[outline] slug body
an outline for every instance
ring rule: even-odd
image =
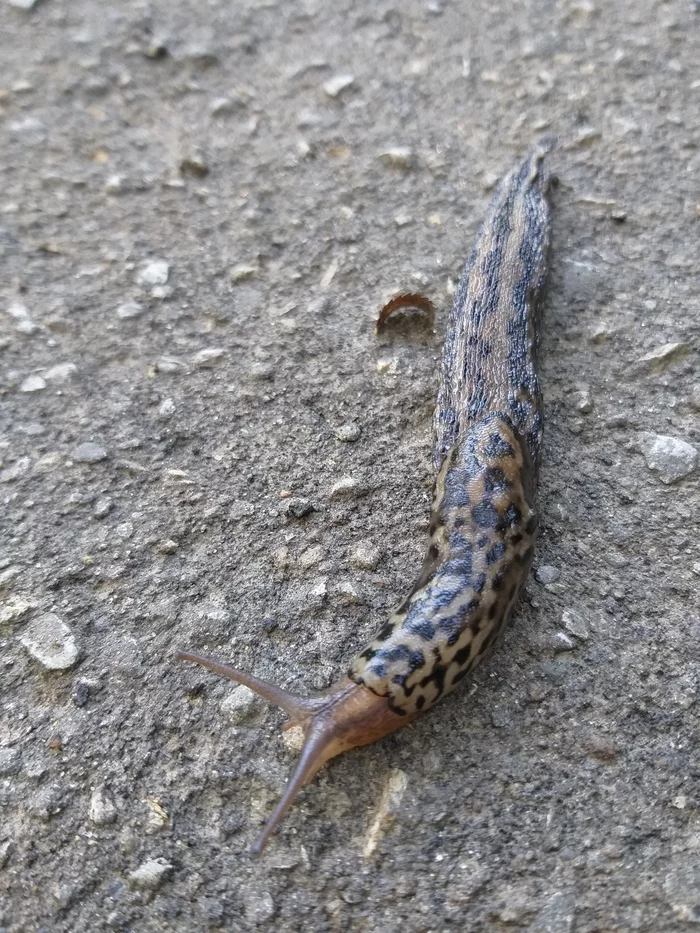
[[[286,711],[292,723],[304,727],[305,742],[298,766],[253,850],[260,851],[298,792],[330,758],[350,748],[368,744],[404,726],[456,686],[485,655],[505,625],[530,568],[537,527],[534,498],[541,446],[543,421],[536,367],[538,309],[545,281],[549,236],[548,179],[542,162],[552,143],[544,142],[501,181],[458,286],[444,346],[439,392],[434,419],[436,472],[427,555],[414,588],[377,635],[352,663],[347,676],[321,697],[303,700],[249,675],[193,654],[179,655],[252,688]]]

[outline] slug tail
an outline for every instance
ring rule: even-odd
[[[304,733],[304,742],[297,767],[286,786],[282,797],[267,821],[262,832],[252,847],[253,854],[259,855],[288,811],[301,788],[311,780],[327,761],[347,750],[372,743],[409,723],[413,717],[399,714],[391,708],[386,697],[379,696],[363,685],[344,678],[330,688],[324,695],[313,698],[297,697],[272,684],[203,656],[186,652],[179,652],[177,658],[202,665],[214,673],[246,686],[286,712],[290,720],[284,728],[300,725]]]

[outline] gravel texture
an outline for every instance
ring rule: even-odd
[[[698,247],[700,211],[700,6],[696,0],[405,0],[210,0],[206,3],[2,0],[0,21],[0,929],[18,931],[285,931],[619,933],[693,930],[700,924],[700,766],[698,762],[700,433]],[[551,275],[541,340],[546,423],[536,570],[500,648],[471,681],[408,729],[333,763],[309,786],[259,861],[248,850],[295,762],[294,737],[279,738],[282,714],[174,656],[178,648],[206,652],[301,692],[323,689],[338,677],[410,585],[423,557],[431,479],[430,426],[442,332],[454,287],[497,177],[546,132],[557,132]],[[438,308],[435,335],[407,316],[375,337],[374,320],[387,294],[423,290]]]

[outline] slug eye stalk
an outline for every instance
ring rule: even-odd
[[[324,695],[314,698],[298,697],[272,684],[203,656],[181,651],[177,656],[179,660],[189,661],[205,667],[214,673],[248,687],[271,703],[283,709],[289,718],[285,728],[300,725],[304,734],[304,742],[297,767],[288,781],[281,799],[268,819],[260,835],[252,847],[253,854],[260,854],[270,837],[287,813],[300,789],[310,782],[327,761],[349,749],[372,743],[406,725],[413,717],[400,715],[392,711],[386,698],[375,694],[367,688],[345,678],[333,685]]]

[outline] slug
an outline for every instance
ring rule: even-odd
[[[549,177],[542,162],[554,143],[544,139],[498,186],[456,292],[444,346],[434,424],[434,464],[436,469],[427,554],[415,586],[372,641],[352,662],[346,675],[318,698],[301,698],[253,676],[195,654],[181,652],[178,658],[203,665],[213,672],[247,686],[286,712],[291,724],[303,727],[304,743],[298,765],[252,850],[259,854],[301,789],[329,759],[347,750],[369,744],[405,726],[457,686],[490,649],[504,627],[530,569],[538,523],[534,502],[543,431],[542,403],[536,368],[538,312],[546,276],[551,224],[547,196]]]

